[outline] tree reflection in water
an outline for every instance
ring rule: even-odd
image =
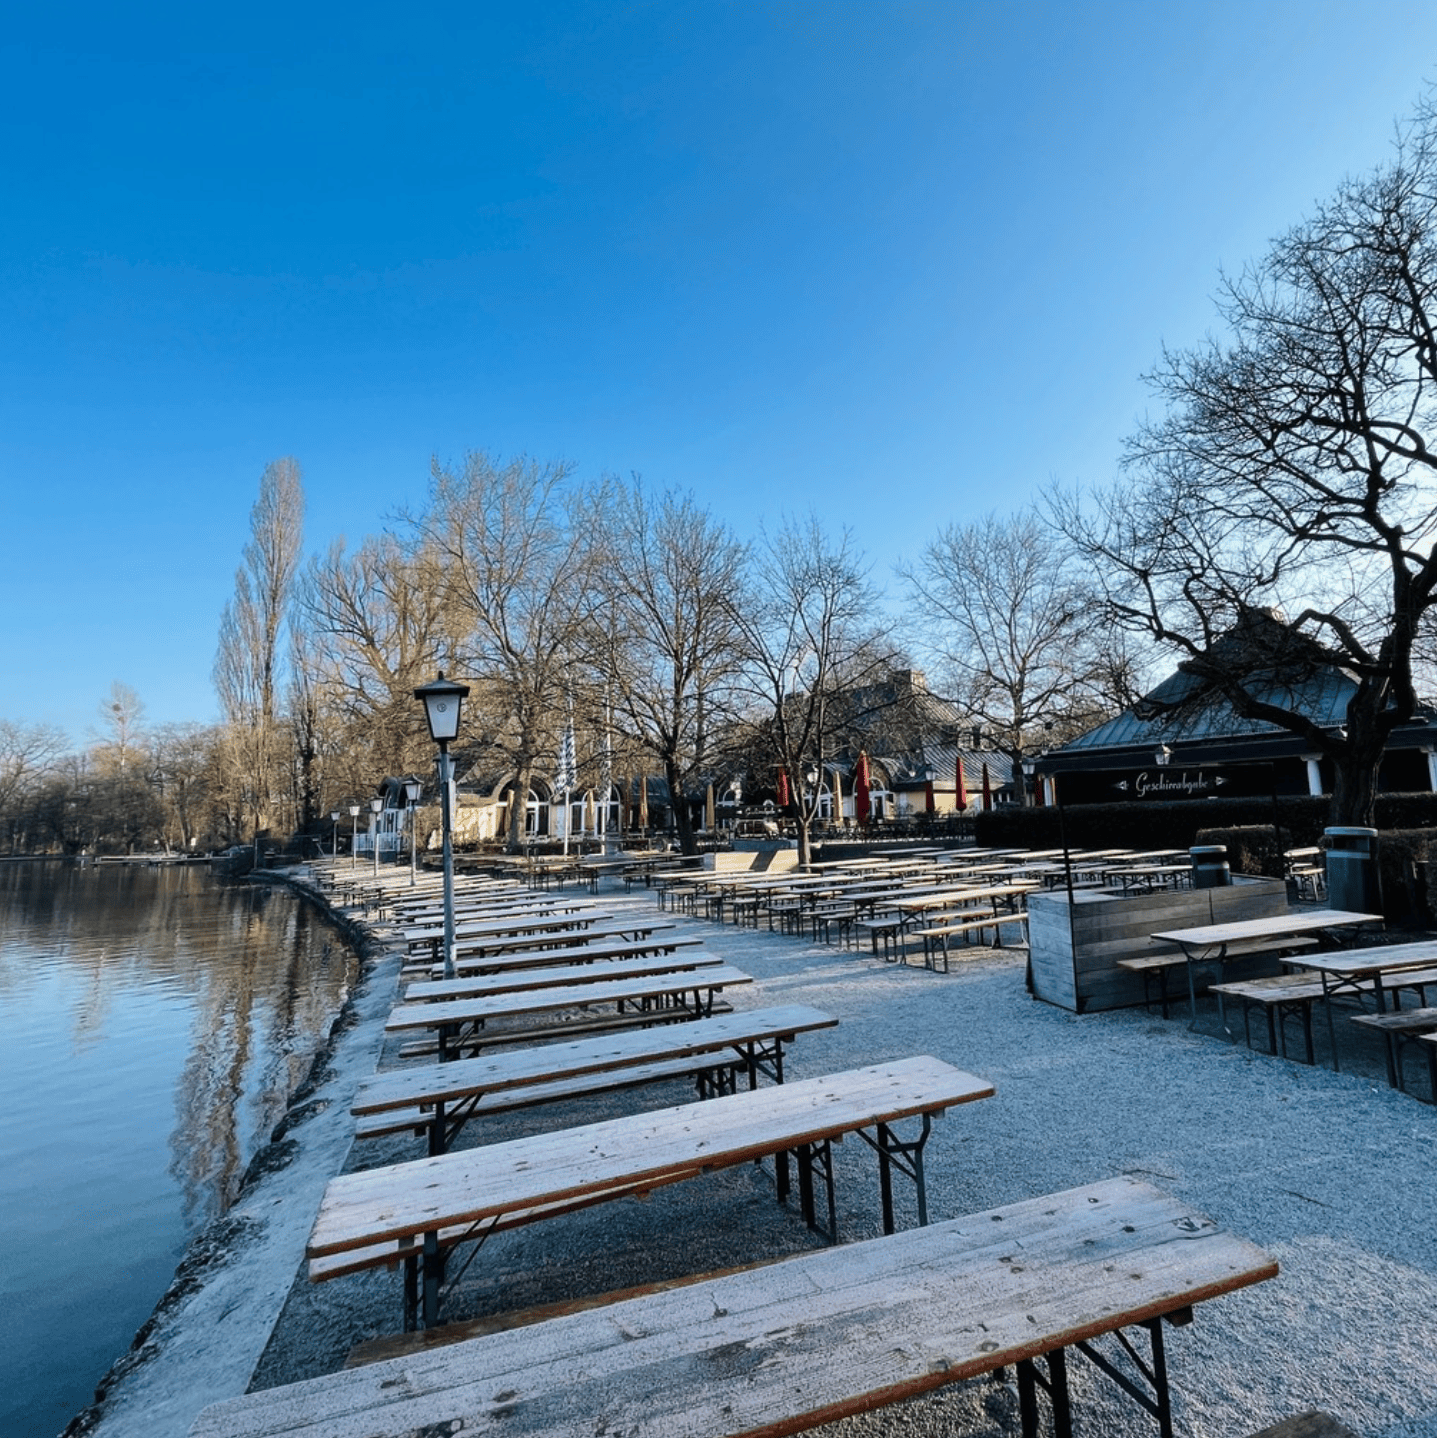
[[[7,1020],[0,1075],[9,1103],[0,1118],[0,1207],[31,1240],[0,1281],[6,1306],[27,1313],[26,1324],[0,1354],[0,1431],[57,1431],[86,1401],[103,1369],[125,1349],[163,1291],[186,1241],[235,1200],[246,1167],[269,1138],[328,1035],[358,973],[358,961],[334,931],[285,888],[219,882],[203,867],[0,862],[0,1012]]]

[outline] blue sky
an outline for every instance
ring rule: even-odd
[[[496,4],[29,7],[9,17],[0,44],[4,220],[0,227],[0,476],[4,497],[0,718],[58,724],[83,743],[113,679],[137,690],[153,723],[218,717],[209,677],[218,627],[264,464],[292,454],[305,473],[308,549],[362,537],[426,495],[430,457],[525,454],[689,490],[742,533],[809,509],[854,532],[882,581],[940,525],[1023,504],[1047,481],[1103,482],[1148,398],[1139,377],[1168,345],[1202,340],[1220,267],[1239,268],[1341,181],[1387,160],[1394,127],[1437,73],[1437,8],[1427,0],[1148,0],[1144,3],[930,3],[926,0]]]

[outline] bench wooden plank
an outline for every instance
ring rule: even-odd
[[[357,1438],[390,1438],[423,1432],[523,1433],[525,1438],[567,1438],[600,1430],[636,1438],[773,1438],[888,1404],[1171,1313],[1276,1276],[1276,1261],[1180,1201],[1126,1176],[898,1234],[790,1257],[764,1266],[234,1399],[204,1409],[191,1431],[192,1438]]]
[[[734,1165],[825,1140],[842,1133],[991,1096],[994,1086],[935,1058],[923,1056],[674,1107],[335,1177],[327,1186],[307,1249],[311,1258],[418,1236],[443,1225],[478,1222],[517,1209],[636,1183],[671,1183],[711,1168]]]
[[[463,972],[467,966],[488,964],[495,956],[525,951],[588,948],[597,941],[627,940],[632,941],[677,928],[671,921],[636,920],[582,929],[573,929],[556,932],[543,931],[475,938],[460,938],[456,943],[456,970]]]
[[[448,980],[421,980],[407,986],[404,997],[406,1003],[460,1000],[514,992],[529,992],[543,988],[707,970],[723,965],[725,961],[717,955],[690,945],[688,952],[644,955],[618,959],[589,960],[581,951],[568,950],[571,963],[479,975],[467,975]],[[571,962],[583,956],[584,962]]]
[[[789,1004],[751,1010],[654,1029],[630,1030],[623,1033],[377,1075],[361,1084],[350,1109],[355,1116],[379,1114],[391,1109],[454,1101],[475,1093],[492,1092],[670,1058],[693,1057],[757,1043],[786,1042],[798,1034],[833,1027],[839,1022],[832,1016],[808,1005]]]
[[[466,1102],[462,1117],[464,1122],[552,1103],[572,1100],[673,1079],[696,1078],[701,1073],[722,1069],[737,1071],[745,1066],[739,1056],[712,1054],[702,1057],[680,1058],[616,1069],[475,1096]],[[359,1123],[355,1133],[360,1140],[414,1131],[417,1135],[427,1132],[432,1114],[416,1109],[390,1111],[383,1116]]]
[[[399,1003],[391,1012],[385,1026],[387,1032],[439,1028],[445,1026],[483,1023],[494,1019],[515,1017],[562,1009],[678,996],[693,990],[715,991],[728,986],[752,983],[752,976],[730,965],[722,964],[715,967],[685,971],[676,974],[568,984],[562,987],[499,994],[478,998],[428,1003]]]
[[[556,964],[567,964],[613,958],[636,957],[648,954],[672,952],[678,949],[700,945],[703,940],[694,936],[682,936],[669,932],[638,939],[615,937],[595,939],[579,944],[567,943],[561,946],[525,948],[479,956],[457,955],[455,967],[457,975],[498,973],[527,968],[541,968]],[[422,977],[438,979],[443,976],[443,966],[426,960],[421,969]],[[656,927],[672,930],[675,926],[666,924]]]
[[[587,928],[600,921],[611,922],[615,917],[614,913],[584,908],[555,913],[552,905],[542,912],[518,912],[486,918],[456,919],[456,937],[464,939],[549,930],[566,930],[574,928]],[[404,938],[409,944],[430,943],[443,937],[443,923],[436,925],[414,926],[404,930]]]
[[[1226,957],[1234,958],[1273,953],[1279,954],[1318,947],[1320,941],[1312,937],[1295,936],[1279,940],[1254,940],[1231,943],[1227,946]],[[1187,960],[1181,952],[1163,952],[1116,959],[1117,966],[1138,972],[1185,967]],[[1195,962],[1216,962],[1199,960]]]

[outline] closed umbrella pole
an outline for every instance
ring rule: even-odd
[[[991,784],[988,765],[985,760],[982,765],[981,777],[982,793],[982,809],[986,812],[991,810],[992,804]]]
[[[965,777],[961,753],[955,759],[955,798],[957,810],[961,812],[967,809],[969,801],[966,789]]]
[[[647,775],[643,774],[640,778],[639,795],[639,826],[641,830],[647,831],[649,824],[649,816],[647,794]]]
[[[705,810],[705,829],[712,833],[716,827],[715,816],[715,804],[714,785],[710,782],[706,787]]]
[[[861,751],[857,763],[854,786],[855,818],[859,824],[868,824],[870,817],[870,775],[869,762],[865,751]]]

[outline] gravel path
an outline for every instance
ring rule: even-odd
[[[1220,1034],[1213,1003],[1203,1005],[1198,1032],[1138,1010],[1079,1017],[1030,999],[1024,989],[1024,950],[972,949],[945,975],[771,933],[681,919],[709,948],[754,976],[755,984],[726,994],[738,1008],[803,1001],[836,1015],[839,1027],[796,1040],[787,1072],[795,1079],[926,1052],[994,1081],[997,1097],[951,1111],[936,1124],[926,1157],[931,1218],[941,1219],[1125,1172],[1148,1178],[1274,1254],[1283,1269],[1277,1280],[1200,1306],[1194,1325],[1168,1333],[1178,1431],[1196,1438],[1237,1438],[1307,1407],[1325,1408],[1365,1438],[1437,1438],[1437,1228],[1430,1220],[1437,1163],[1437,1112],[1417,1099],[1388,1089],[1376,1045],[1359,1035],[1343,1036],[1342,1075],[1249,1051]],[[747,1166],[492,1238],[471,1267],[446,1314],[456,1319],[814,1247],[795,1212],[777,1206],[767,1175]],[[311,1286],[294,1249],[292,1284],[279,1314],[257,1315],[249,1331],[269,1334],[249,1385],[262,1388],[335,1369],[355,1343],[399,1328],[399,1276],[383,1272]],[[820,1430],[823,1434],[990,1437],[1018,1433],[1016,1398],[1009,1386],[985,1379]],[[670,1084],[543,1110],[465,1133],[469,1144],[686,1100],[686,1087]],[[1151,1422],[1081,1361],[1071,1366],[1078,1430],[1087,1438],[1149,1432]],[[837,1148],[839,1222],[845,1240],[879,1232],[876,1166],[866,1144]],[[336,1052],[326,1101],[290,1131],[302,1148],[307,1124],[328,1121],[373,1062],[372,1023]],[[292,1181],[282,1169],[256,1184],[256,1200],[310,1216],[318,1200],[313,1176]],[[421,1155],[419,1141],[403,1137],[352,1149],[350,1168]],[[652,895],[605,889],[605,908],[652,911]],[[243,1288],[247,1246],[238,1244],[227,1267]],[[255,1291],[273,1286],[274,1244],[252,1260],[270,1265]],[[188,1299],[176,1304],[167,1328],[182,1335]],[[94,1431],[111,1438],[125,1430],[102,1419]],[[375,983],[393,985],[392,963],[377,969]]]

